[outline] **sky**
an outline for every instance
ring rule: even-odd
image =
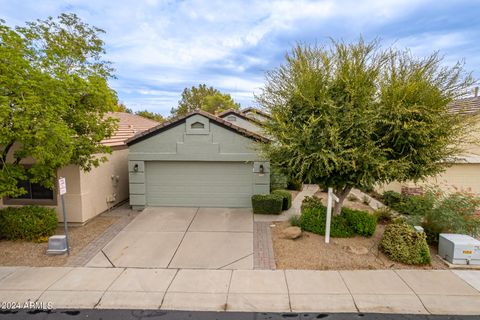
[[[105,42],[106,54],[105,59],[114,62],[116,79],[110,80],[110,85],[117,92],[119,100],[134,110],[147,110],[168,115],[172,107],[176,106],[184,88],[204,83],[232,96],[243,107],[255,106],[254,95],[259,93],[264,83],[265,73],[283,64],[286,55],[296,43],[327,44],[331,38],[348,42],[357,40],[361,35],[367,40],[380,38],[383,45],[409,49],[417,56],[424,56],[438,50],[444,57],[444,64],[451,65],[460,60],[464,60],[466,70],[471,72],[476,79],[480,78],[480,0],[463,1],[425,0],[375,0],[267,1],[234,0],[228,1],[109,0],[0,0],[0,17],[10,26],[23,25],[27,21],[55,16],[65,12],[73,12],[86,22],[107,31],[102,37]]]

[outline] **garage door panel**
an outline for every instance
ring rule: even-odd
[[[146,168],[147,200],[147,206],[189,206],[232,207],[250,207],[253,190],[253,176],[251,163],[235,162],[147,162]]]

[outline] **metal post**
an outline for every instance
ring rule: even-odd
[[[63,215],[64,227],[64,231],[66,238],[67,253],[69,256],[70,252],[69,241],[68,230],[66,213],[64,201],[64,196],[65,195],[61,194],[61,198]]]

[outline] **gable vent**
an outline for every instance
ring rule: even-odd
[[[191,126],[192,129],[204,129],[205,125],[203,123],[199,122],[194,122]]]

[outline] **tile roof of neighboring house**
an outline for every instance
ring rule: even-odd
[[[255,113],[269,119],[271,119],[271,115],[268,113],[259,109],[253,107],[249,107],[242,110],[240,111],[245,114],[249,112]]]
[[[229,110],[224,111],[219,114],[218,113],[218,117],[223,118],[228,115],[232,114],[236,115],[245,120],[250,121],[256,124],[261,126],[262,124],[262,122],[257,119],[253,118],[238,110],[231,109],[227,109]]]
[[[259,141],[267,142],[270,140],[263,136],[240,127],[233,124],[219,117],[204,111],[200,110],[195,110],[183,116],[171,119],[163,123],[137,134],[126,141],[126,144],[129,145],[136,143],[155,135],[159,133],[175,126],[181,123],[191,116],[196,115],[200,115],[204,116],[208,118],[217,124],[227,129],[238,133],[246,137]]]
[[[473,97],[456,100],[451,102],[449,105],[451,111],[454,112],[462,114],[472,114],[480,112],[480,96],[475,96],[477,97]]]
[[[118,128],[116,132],[109,138],[102,141],[103,144],[111,147],[118,146],[122,146],[126,145],[126,141],[130,138],[137,134],[156,126],[159,125],[159,122],[140,116],[128,113],[122,112],[113,112],[108,114],[109,117],[115,118],[119,120],[118,124]]]

